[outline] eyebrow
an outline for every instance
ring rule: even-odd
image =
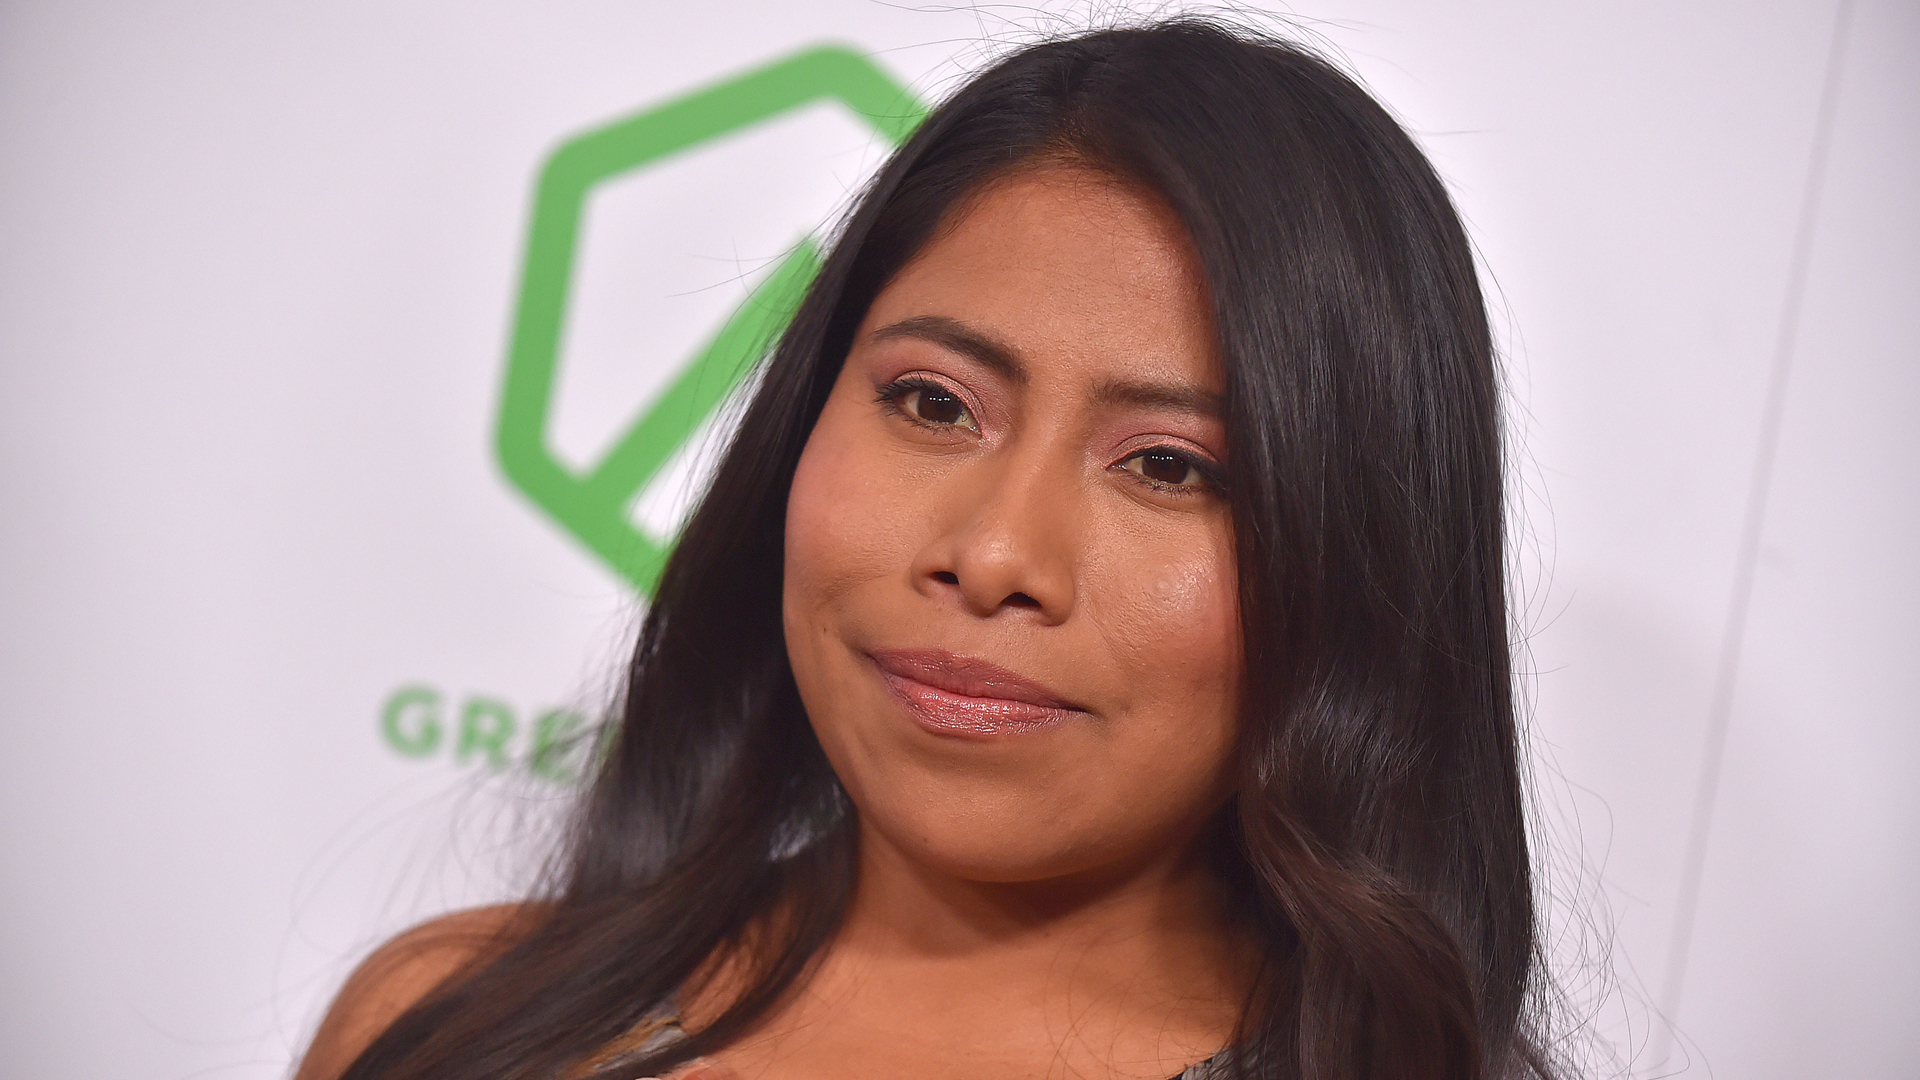
[[[1219,419],[1223,413],[1223,402],[1220,395],[1182,384],[1141,381],[1120,380],[1104,382],[1096,386],[1092,399],[1098,404],[1166,410],[1184,413],[1207,419]]]
[[[1024,385],[1029,381],[1028,372],[1017,351],[1007,344],[949,317],[929,315],[907,318],[875,330],[870,337],[875,342],[899,338],[916,338],[929,341],[981,364],[1015,384]]]

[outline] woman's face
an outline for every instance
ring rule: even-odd
[[[798,687],[821,744],[875,839],[934,869],[978,881],[1034,881],[1139,863],[1183,849],[1223,800],[1234,732],[1241,653],[1230,513],[1216,478],[1224,472],[1223,376],[1214,353],[1202,281],[1180,223],[1158,202],[1091,172],[1046,167],[999,182],[978,197],[873,301],[799,463],[785,523],[784,633]]]

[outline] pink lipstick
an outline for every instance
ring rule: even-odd
[[[936,734],[976,737],[1011,735],[1052,726],[1085,713],[1083,708],[1058,696],[1046,687],[986,661],[938,650],[876,650],[870,654],[885,683],[921,726]]]

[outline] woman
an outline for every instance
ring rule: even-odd
[[[663,577],[633,658],[619,731],[581,811],[564,883],[549,900],[442,919],[387,945],[355,975],[314,1041],[301,1080],[700,1076],[1505,1078],[1549,1073],[1530,1019],[1536,941],[1509,669],[1496,371],[1469,246],[1440,181],[1405,133],[1354,83],[1310,54],[1201,22],[1181,21],[1034,45],[980,74],[931,116],[868,190],[771,359],[734,442]]]

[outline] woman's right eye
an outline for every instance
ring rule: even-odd
[[[957,427],[977,432],[978,426],[970,411],[960,397],[939,384],[922,380],[900,380],[882,389],[881,399],[910,419],[930,426]]]

